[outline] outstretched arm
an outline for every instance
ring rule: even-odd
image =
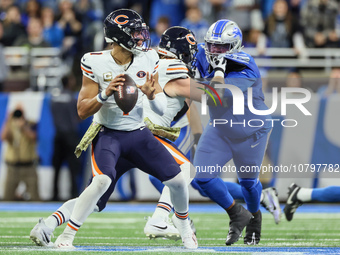
[[[204,85],[203,85],[194,79],[188,78],[184,79],[175,79],[170,81],[165,85],[164,89],[165,93],[171,97],[178,97],[176,96],[184,97],[188,99],[200,102],[201,101],[201,97],[204,92],[202,89],[204,88]]]

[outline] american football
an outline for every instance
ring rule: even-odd
[[[114,92],[114,97],[117,104],[120,109],[126,114],[131,111],[134,107],[137,101],[138,95],[138,90],[136,85],[134,81],[129,75],[125,74],[124,74],[123,78],[125,78],[125,80],[124,85],[118,87],[118,91]]]

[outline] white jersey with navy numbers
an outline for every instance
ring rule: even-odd
[[[110,54],[111,50],[104,51],[87,53],[81,58],[81,68],[84,76],[89,78],[99,84],[99,92],[105,90],[108,86],[111,80],[119,74],[127,74],[134,80],[137,85],[143,85],[146,80],[146,72],[153,73],[157,67],[158,55],[155,50],[150,50],[147,52],[143,52],[137,55],[134,55],[132,63],[125,72],[124,67],[126,66],[118,65]],[[97,113],[94,114],[93,121],[99,123],[108,128],[118,130],[129,131],[137,129],[144,126],[143,117],[143,105],[142,101],[148,101],[147,97],[139,90],[137,102],[135,106],[128,114],[124,115],[122,110],[118,106],[115,101],[114,96],[110,96]]]
[[[158,72],[158,82],[163,90],[165,86],[169,81],[176,79],[182,78],[184,79],[189,77],[187,68],[185,64],[181,60],[175,59],[160,59],[157,70]],[[183,108],[185,99],[184,97],[167,97],[167,108],[163,116],[161,116],[152,111],[148,103],[150,102],[144,101],[144,116],[149,118],[153,123],[163,126],[170,127],[172,121],[179,111]]]

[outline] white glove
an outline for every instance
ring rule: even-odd
[[[225,73],[226,67],[227,62],[225,57],[222,55],[218,55],[220,56],[210,56],[208,60],[210,64],[215,72],[218,71],[222,71],[220,72]]]

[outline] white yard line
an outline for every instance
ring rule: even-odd
[[[336,242],[340,241],[340,238],[335,239],[331,239],[327,238],[326,239],[314,238],[299,238],[295,239],[289,238],[261,238],[262,241],[332,241]],[[77,236],[76,239],[82,239],[97,240],[95,239],[102,240],[113,240],[111,239],[120,240],[131,240],[132,238],[130,237],[121,237],[95,236],[97,237],[89,236]],[[8,238],[8,239],[12,238],[19,239],[29,239],[29,236],[18,236],[4,235],[0,235],[0,239],[4,238]],[[196,238],[199,240],[212,241],[216,240],[217,241],[225,240],[225,238],[198,238],[200,237]],[[148,237],[133,237],[133,241],[134,240],[144,240],[150,242],[152,241],[147,238]],[[7,242],[0,242],[1,243],[9,243]],[[176,243],[178,242],[173,242]]]

